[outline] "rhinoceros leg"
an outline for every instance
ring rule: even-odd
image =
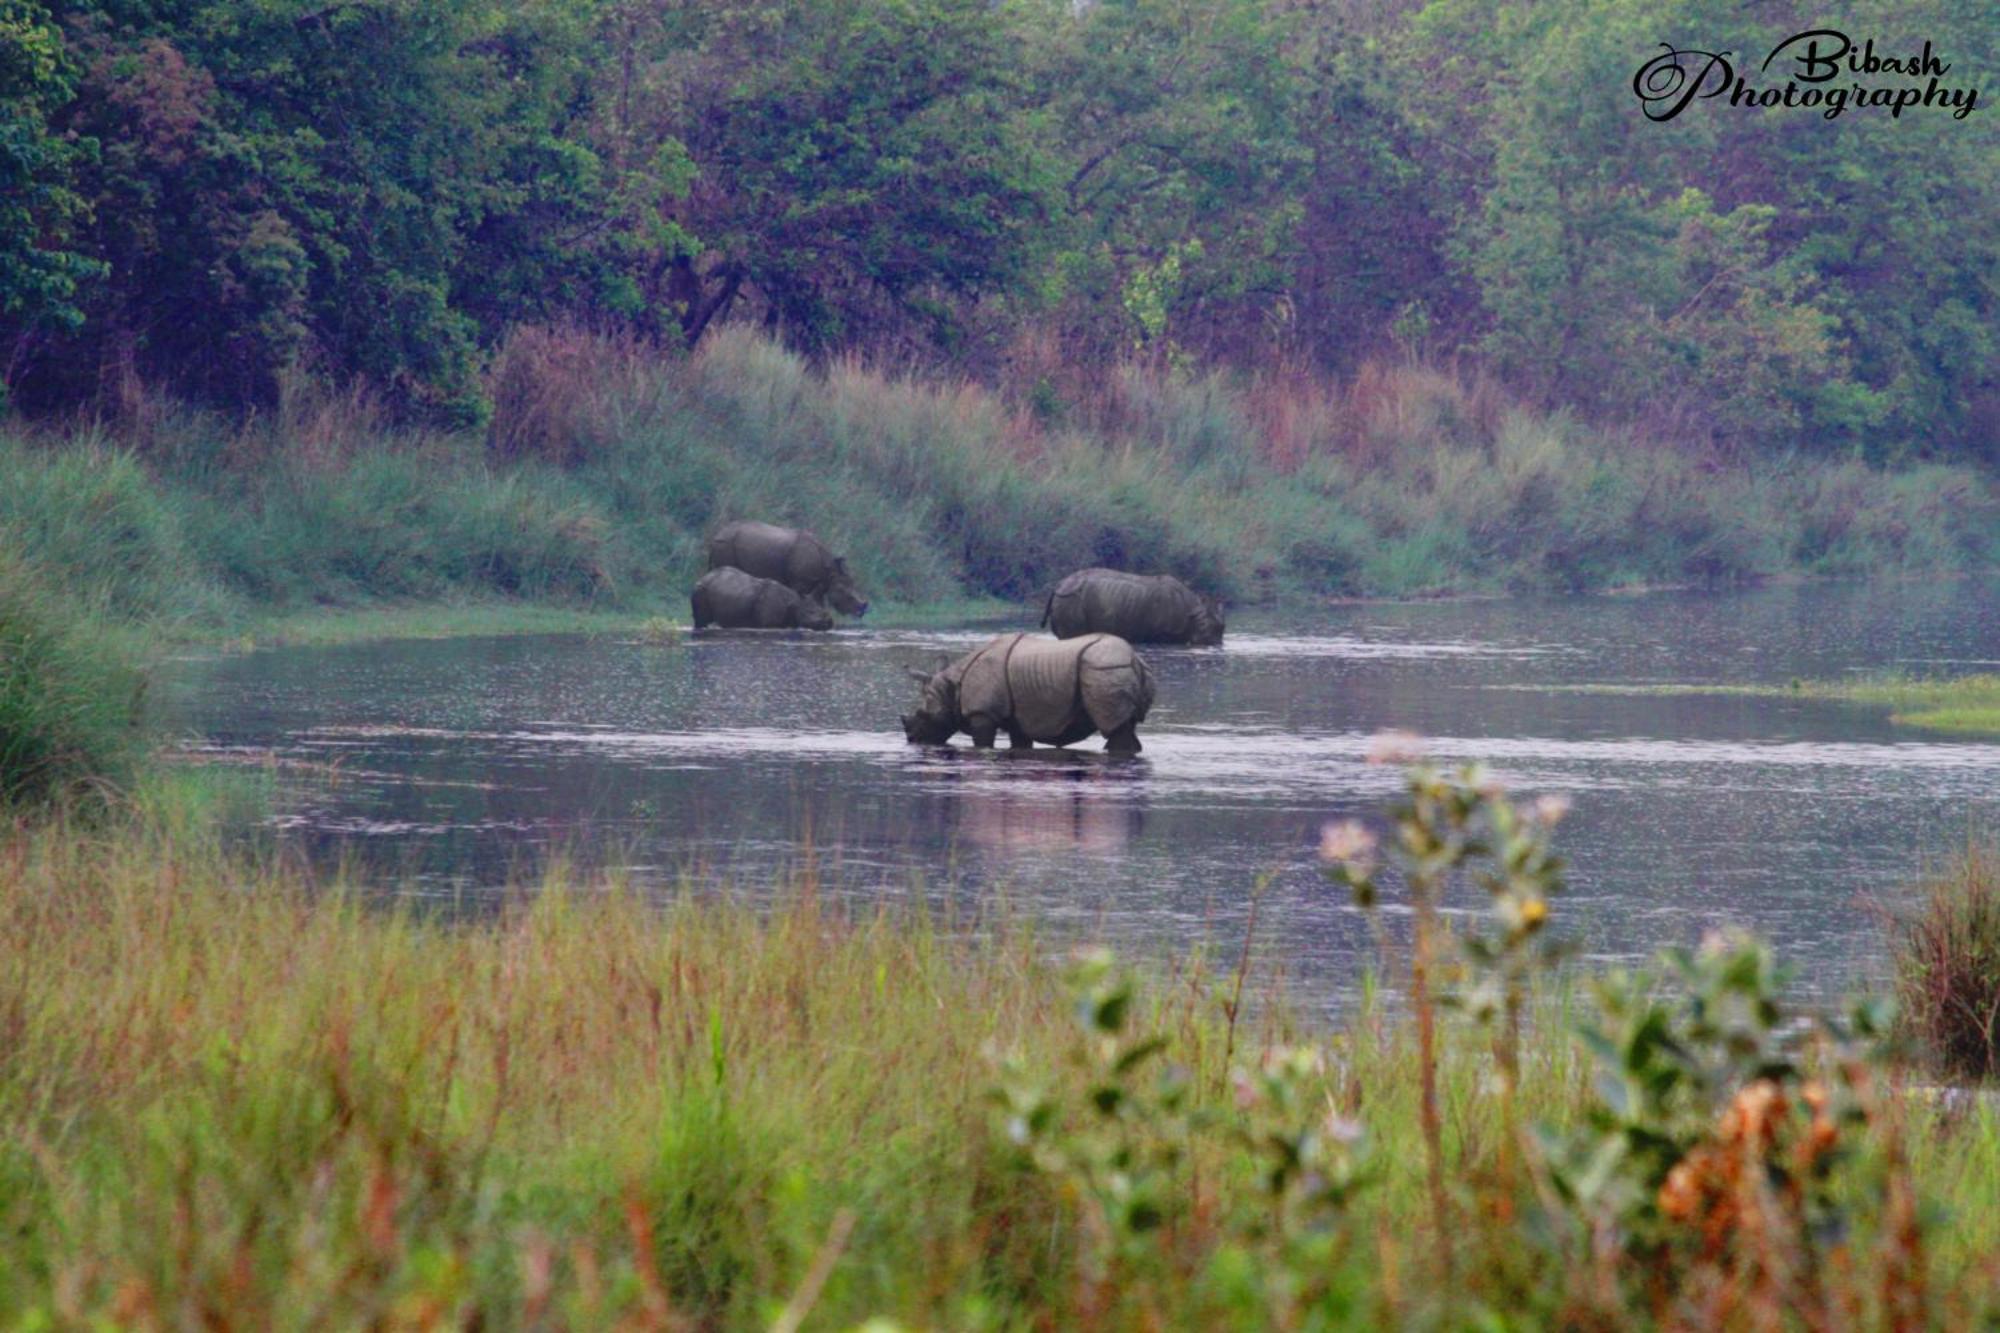
[[[1017,724],[1011,724],[1006,728],[1011,748],[1016,749],[1034,749],[1034,740]]]
[[[982,717],[974,719],[968,719],[966,728],[971,736],[975,748],[982,749],[994,748],[999,727],[994,721]]]
[[[1136,724],[1130,721],[1107,734],[1105,752],[1123,754],[1136,754],[1142,751],[1143,747],[1136,734]]]

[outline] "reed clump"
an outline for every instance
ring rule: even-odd
[[[1893,918],[1895,989],[1906,1025],[1939,1069],[1955,1079],[1992,1080],[2000,1071],[2000,846],[1976,839],[1919,882],[1912,906]]]

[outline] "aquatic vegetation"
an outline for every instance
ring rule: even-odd
[[[1928,729],[1953,732],[2000,734],[2000,674],[1985,673],[1949,679],[1915,678],[1890,678],[1828,688],[1830,696],[1890,707],[1892,721]]]
[[[642,641],[652,646],[671,647],[679,645],[686,631],[685,625],[666,616],[650,616],[640,623],[638,632]]]
[[[1760,698],[1816,699],[1865,705],[1890,710],[1890,720],[1899,724],[1964,734],[2000,734],[2000,674],[1982,673],[1958,677],[1936,677],[1889,674],[1844,681],[1809,681],[1796,679],[1783,685],[1702,683],[1539,685],[1527,688],[1556,692],[1646,696],[1734,696]]]

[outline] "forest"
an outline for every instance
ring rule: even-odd
[[[1695,105],[1668,120],[1644,115],[1634,77],[1663,44],[1754,59],[1817,21],[1802,5],[1688,0],[1555,6],[1500,0],[1176,0],[1139,4],[1028,0],[96,0],[0,3],[0,360],[10,409],[27,417],[127,421],[157,396],[240,417],[272,411],[300,382],[366,387],[400,423],[459,431],[492,421],[494,357],[522,329],[568,329],[681,354],[735,321],[822,365],[835,358],[998,385],[1044,417],[1061,418],[1111,366],[1337,378],[1384,360],[1479,369],[1519,398],[1702,452],[1993,462],[2000,396],[1994,313],[2000,153],[1990,112]],[[1976,2],[1869,4],[1849,25],[1854,43],[1950,64],[1952,85],[1975,87],[2000,43],[2000,16]]]

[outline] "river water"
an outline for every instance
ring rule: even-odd
[[[755,897],[810,859],[828,890],[864,902],[915,894],[976,904],[998,895],[1057,939],[1090,938],[1151,952],[1205,939],[1234,954],[1260,877],[1259,956],[1308,996],[1342,996],[1375,948],[1367,921],[1318,874],[1313,848],[1329,817],[1378,817],[1399,775],[1365,760],[1371,734],[1409,729],[1440,760],[1487,760],[1514,790],[1573,799],[1558,839],[1572,866],[1556,918],[1587,956],[1635,960],[1729,922],[1763,931],[1797,967],[1799,988],[1832,994],[1880,973],[1882,905],[1894,906],[1917,871],[1977,830],[2000,828],[2000,741],[1942,737],[1889,724],[1879,711],[1814,700],[1576,692],[1580,684],[1782,683],[1888,669],[1937,674],[2000,669],[2000,584],[1951,582],[1769,588],[1730,594],[1345,606],[1285,617],[1235,616],[1223,649],[1147,649],[1159,693],[1138,761],[1107,758],[1095,737],[1073,752],[1013,756],[909,747],[896,724],[916,691],[905,670],[967,651],[1001,628],[688,637],[665,647],[618,637],[503,638],[279,650],[176,662],[164,686],[172,719],[194,749],[282,758],[276,826],[316,861],[358,864],[401,891],[476,910],[532,876],[553,848],[585,863],[617,862],[643,884],[668,888],[688,876]]]

